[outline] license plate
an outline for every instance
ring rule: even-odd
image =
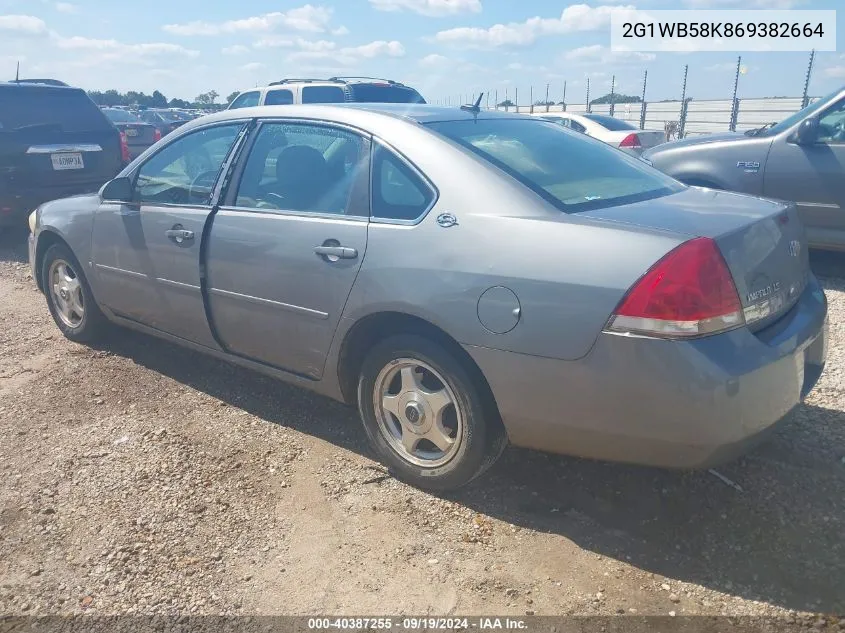
[[[125,135],[128,137],[134,137],[138,136],[138,130],[129,128],[125,130]]]
[[[84,165],[83,159],[81,153],[62,153],[60,154],[52,154],[51,157],[53,169],[58,170],[83,169]]]

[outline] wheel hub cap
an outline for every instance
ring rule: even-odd
[[[420,425],[424,420],[425,414],[419,403],[415,402],[410,402],[405,409],[405,417],[410,423],[416,426]]]

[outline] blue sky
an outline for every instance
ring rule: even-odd
[[[765,8],[842,9],[837,17],[837,53],[818,53],[810,91],[821,95],[845,84],[845,7],[840,0],[645,0],[370,0],[248,0],[222,3],[211,0],[144,0],[129,2],[98,0],[0,0],[0,78],[14,77],[15,61],[21,60],[22,76],[51,76],[88,89],[160,90],[168,97],[191,98],[212,88],[221,95],[288,76],[371,75],[393,78],[416,86],[430,102],[476,91],[520,92],[520,103],[527,103],[531,85],[536,99],[543,96],[547,82],[555,100],[559,100],[566,80],[568,102],[584,102],[585,78],[590,76],[592,97],[609,92],[611,76],[616,75],[617,92],[640,94],[643,70],[649,72],[648,100],[679,98],[684,63],[690,66],[688,95],[698,99],[730,97],[736,53],[611,53],[608,13],[611,6],[633,6],[637,8]],[[744,53],[745,71],[740,80],[740,96],[800,96],[808,58],[806,53]]]

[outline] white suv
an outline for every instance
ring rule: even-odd
[[[422,96],[414,89],[396,81],[363,77],[333,77],[327,80],[317,79],[289,79],[273,82],[266,86],[243,91],[230,103],[227,109],[233,109],[263,105],[276,105],[320,103],[366,102],[389,103],[426,103]]]

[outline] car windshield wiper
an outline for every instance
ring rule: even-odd
[[[758,136],[769,129],[777,125],[777,122],[772,122],[764,125],[759,128],[757,128],[750,130],[745,133],[748,136]]]

